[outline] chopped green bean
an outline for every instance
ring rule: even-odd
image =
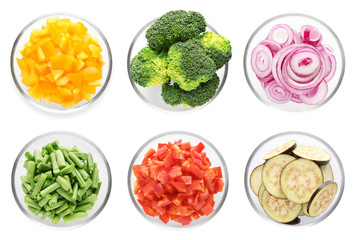
[[[92,176],[92,186],[93,188],[97,188],[98,187],[99,177],[99,169],[98,169],[96,164],[94,164],[94,168]]]
[[[76,179],[79,184],[79,188],[80,186],[81,188],[84,187],[85,183],[85,182],[81,175],[76,168],[75,168],[73,172],[75,175],[74,175]]]
[[[74,165],[75,167],[75,163],[71,160],[67,151],[62,151],[63,154],[65,159],[70,165]]]
[[[48,194],[42,198],[38,203],[38,204],[41,208],[45,205],[52,199],[52,195],[50,194]]]
[[[57,192],[53,192],[55,193],[52,193],[51,198],[48,203],[51,207],[52,206],[56,204],[58,199],[59,194]]]
[[[27,167],[26,181],[28,182],[32,181],[30,180],[33,179],[35,173],[36,167],[36,163],[32,161],[29,161]]]
[[[74,165],[69,165],[64,168],[60,170],[60,175],[62,176],[73,172],[74,168],[75,168]]]
[[[94,166],[93,157],[91,153],[87,153],[87,162],[89,171],[93,172],[92,171],[94,170]]]
[[[60,184],[56,182],[55,182],[49,186],[41,191],[40,190],[40,195],[45,196],[47,194],[51,193],[59,188],[60,188]]]
[[[36,149],[34,151],[34,160],[37,164],[38,163],[42,161],[42,158],[40,150]]]
[[[91,195],[92,195],[93,191],[93,188],[89,188],[83,195],[82,198],[85,199]]]
[[[67,215],[63,217],[64,222],[67,223],[81,219],[88,216],[88,214],[84,212],[77,212],[79,213],[75,213],[71,215]]]
[[[28,208],[32,213],[36,216],[39,214],[40,210],[29,205]]]
[[[41,148],[47,152],[47,154],[52,154],[50,153],[54,152],[54,150],[51,144],[50,143],[46,145]]]
[[[39,178],[39,179],[35,185],[34,190],[33,188],[32,196],[34,197],[38,195],[41,190],[43,186],[45,181],[46,181],[47,175],[45,174],[41,174]]]
[[[84,164],[73,152],[70,152],[69,155],[70,158],[75,164],[77,166],[80,168],[83,168]]]
[[[56,157],[54,152],[53,151],[50,155],[52,166],[53,172],[56,177],[58,175],[60,171],[57,163]]]
[[[51,212],[47,211],[41,216],[42,221],[43,220],[44,220],[48,217],[50,216]]]
[[[60,194],[58,195],[60,195],[65,199],[68,201],[72,201],[72,199],[70,195],[62,188],[59,188],[55,191],[58,191],[56,192]]]
[[[59,223],[60,219],[60,217],[59,216],[55,216],[52,220],[52,223],[57,224]]]
[[[67,180],[60,176],[57,176],[56,180],[57,184],[58,182],[64,190],[67,191],[71,188],[70,182],[67,181]]]
[[[56,158],[58,165],[59,169],[62,169],[66,167],[65,163],[65,159],[63,154],[61,150],[56,150],[55,153]]]
[[[93,207],[91,203],[86,203],[88,204],[84,204],[79,206],[74,209],[74,213],[79,212],[85,212],[91,210]]]
[[[56,140],[52,142],[51,145],[53,148],[53,149],[57,150],[59,147],[59,142],[60,141]]]
[[[29,196],[25,196],[24,198],[24,202],[28,205],[36,209],[40,210],[42,208]]]
[[[82,168],[83,169],[78,169],[79,174],[80,173],[84,180],[86,180],[90,177],[88,173]]]
[[[81,199],[82,197],[87,190],[91,187],[92,183],[91,179],[89,178],[88,177],[87,181],[86,181],[84,186],[78,190],[78,194],[77,194]]]
[[[98,186],[95,191],[94,193],[97,195],[99,195],[100,187],[101,189],[102,182],[100,182],[99,181]]]
[[[37,168],[40,173],[45,172],[46,172],[52,169],[52,167],[41,161],[37,166]]]
[[[77,147],[79,146],[74,145],[71,150],[71,152],[77,152],[81,153],[82,151]]]
[[[60,207],[55,210],[55,214],[58,214],[64,211],[65,210],[69,207],[68,203],[63,204],[61,207]]]
[[[79,187],[78,182],[75,182],[74,186],[73,187],[73,193],[71,199],[74,203],[77,199],[78,191]]]
[[[51,206],[48,204],[44,205],[45,210],[48,211],[56,209],[60,207],[67,202],[65,199],[60,199],[62,200],[58,200],[57,203]]]
[[[92,194],[92,195],[83,200],[78,203],[78,205],[82,205],[88,203],[93,203],[97,200],[97,196],[96,194]]]
[[[34,157],[31,153],[27,151],[25,154],[26,159],[30,161],[34,161]]]
[[[29,192],[24,184],[21,184],[23,191],[27,196],[30,192]]]
[[[59,149],[62,151],[70,152],[71,150],[71,148],[66,147],[62,146],[58,146],[58,150]]]

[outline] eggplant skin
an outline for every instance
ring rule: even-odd
[[[316,190],[310,199],[310,200],[307,204],[307,211],[310,217],[314,217],[318,216],[326,210],[332,202],[338,190],[338,186],[336,182],[331,181],[327,181],[320,185]],[[315,202],[319,200],[320,196],[321,198],[321,192],[323,195],[326,191],[330,191],[324,196],[323,201],[324,205],[321,206],[321,203],[319,204]],[[319,208],[315,208],[317,204]]]
[[[274,149],[270,152],[264,156],[264,160],[268,160],[278,155],[283,154],[289,154],[295,149],[297,145],[295,140],[290,140],[292,141],[287,142],[280,146]]]
[[[298,217],[296,218],[290,222],[284,224],[289,225],[296,225],[300,223],[301,221],[302,220]]]

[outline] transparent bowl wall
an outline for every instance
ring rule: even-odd
[[[345,58],[343,48],[337,36],[330,27],[321,21],[313,17],[302,14],[284,14],[271,18],[258,27],[252,35],[249,40],[245,50],[244,61],[244,68],[246,79],[251,89],[258,99],[267,105],[288,111],[302,111],[316,108],[325,104],[332,98],[338,89],[342,81],[345,68]],[[317,105],[309,105],[301,103],[299,104],[291,101],[284,104],[277,104],[271,101],[266,95],[261,83],[257,78],[251,67],[251,54],[254,48],[263,40],[265,40],[273,26],[278,24],[288,24],[293,29],[299,32],[303,25],[311,25],[316,27],[321,33],[323,38],[322,43],[330,45],[334,51],[337,63],[336,71],[334,77],[328,83],[328,93],[324,101]]]
[[[250,157],[245,170],[245,187],[248,198],[252,206],[259,215],[271,221],[276,222],[267,216],[260,204],[257,196],[253,192],[250,187],[249,180],[252,170],[259,165],[264,163],[266,161],[262,158],[272,150],[286,142],[292,140],[296,140],[298,145],[305,145],[318,148],[326,152],[331,155],[330,164],[333,170],[334,180],[338,185],[338,191],[333,201],[327,209],[320,215],[313,218],[305,216],[299,216],[301,222],[293,226],[311,225],[320,222],[330,215],[337,206],[342,196],[344,188],[345,180],[344,171],[340,159],[334,150],[323,140],[311,134],[300,132],[285,132],[273,136],[263,141],[254,151]]]
[[[151,87],[147,87],[145,88],[137,84],[132,80],[130,70],[130,62],[141,49],[147,46],[147,41],[145,37],[146,30],[157,20],[155,19],[148,23],[141,29],[139,31],[134,38],[130,46],[127,61],[127,68],[130,80],[133,87],[135,91],[142,100],[151,106],[158,109],[166,111],[177,112],[184,112],[196,110],[200,109],[208,104],[214,100],[220,92],[223,87],[227,77],[228,71],[228,63],[216,72],[220,79],[220,83],[217,90],[215,95],[210,101],[203,105],[195,108],[189,107],[185,107],[181,105],[174,107],[170,105],[165,103],[162,99],[161,94],[161,86]],[[206,31],[210,31],[214,32],[218,34],[217,32],[211,25],[207,24]]]
[[[36,222],[50,227],[61,228],[71,228],[81,226],[93,220],[104,208],[108,200],[110,194],[112,181],[111,176],[110,168],[104,155],[98,147],[93,142],[86,138],[77,134],[68,132],[51,132],[39,136],[33,139],[23,147],[17,157],[13,167],[11,181],[13,194],[18,205],[24,214],[32,220]],[[24,203],[24,197],[26,196],[22,189],[21,184],[20,176],[25,175],[27,171],[23,166],[25,159],[24,154],[27,150],[32,153],[35,149],[39,149],[46,144],[58,140],[61,146],[70,147],[76,145],[84,152],[90,152],[93,156],[94,162],[96,162],[99,170],[99,178],[102,183],[98,198],[94,206],[88,213],[88,217],[69,223],[64,223],[62,218],[58,224],[53,224],[51,220],[47,218],[43,221],[40,214],[36,217],[28,208],[27,204]]]
[[[55,112],[65,112],[77,110],[89,105],[99,98],[108,84],[111,75],[112,67],[112,57],[110,48],[106,39],[102,32],[93,24],[87,20],[73,15],[61,13],[55,13],[42,16],[31,21],[20,33],[16,39],[12,49],[10,62],[12,75],[14,81],[21,94],[28,100],[35,105],[43,109]],[[96,87],[96,93],[92,95],[92,99],[89,101],[84,100],[70,108],[66,108],[58,104],[52,102],[48,104],[43,101],[39,102],[33,98],[28,94],[27,87],[22,83],[21,72],[17,63],[16,58],[22,58],[20,52],[23,48],[24,44],[29,41],[31,33],[34,29],[41,29],[41,26],[45,24],[47,19],[53,17],[58,17],[61,19],[69,19],[73,22],[82,22],[88,30],[88,33],[99,40],[99,44],[103,50],[101,53],[103,57],[104,64],[102,70],[102,86]]]
[[[158,135],[144,143],[137,152],[134,157],[130,165],[128,175],[128,187],[131,198],[135,206],[140,213],[148,220],[153,223],[158,224],[163,226],[174,227],[182,227],[181,224],[173,221],[169,221],[166,225],[157,217],[153,217],[146,215],[141,206],[137,201],[137,197],[133,192],[133,188],[134,182],[136,178],[132,171],[133,166],[137,164],[141,164],[143,159],[146,152],[151,148],[157,149],[157,143],[164,143],[173,142],[182,139],[183,142],[189,142],[193,145],[197,145],[200,141],[205,145],[205,149],[203,151],[207,153],[207,156],[210,160],[212,164],[212,167],[216,167],[220,166],[222,170],[224,183],[225,183],[223,191],[214,195],[215,204],[214,208],[214,212],[208,216],[201,216],[198,220],[194,220],[188,225],[184,228],[195,226],[205,223],[214,217],[218,212],[222,206],[225,200],[227,194],[229,182],[227,169],[226,165],[222,156],[216,148],[209,142],[205,139],[197,135],[187,132],[175,131],[177,132],[169,132]]]

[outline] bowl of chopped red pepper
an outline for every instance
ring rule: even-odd
[[[158,135],[147,141],[136,153],[131,163],[128,176],[128,186],[131,198],[135,206],[142,215],[151,222],[171,227],[185,227],[194,226],[205,223],[211,219],[218,213],[224,202],[227,194],[228,186],[228,174],[226,165],[222,156],[216,148],[207,140],[195,134],[186,132],[177,131],[173,132],[169,132]]]

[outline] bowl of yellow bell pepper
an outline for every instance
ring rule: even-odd
[[[78,110],[94,102],[103,93],[110,79],[112,67],[112,59],[109,45],[103,33],[93,24],[87,20],[73,15],[57,13],[39,17],[30,22],[20,33],[14,43],[11,55],[11,70],[14,81],[21,94],[32,103],[44,109],[60,112],[71,110]]]

